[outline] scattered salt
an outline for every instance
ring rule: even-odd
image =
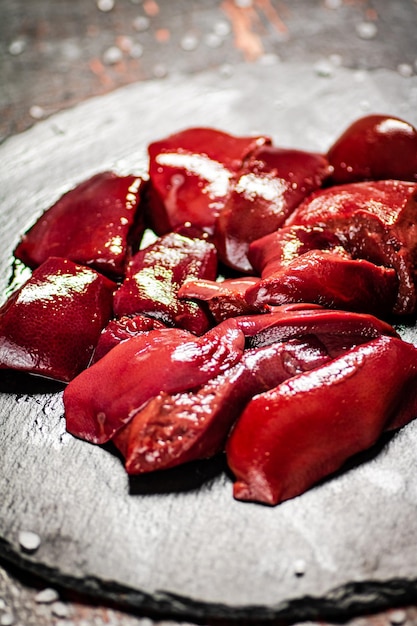
[[[97,0],[97,6],[100,11],[105,12],[111,11],[114,8],[115,2],[114,0]]]
[[[19,543],[22,549],[27,552],[35,552],[39,548],[41,541],[40,537],[35,533],[31,531],[20,531],[18,538]]]
[[[378,30],[376,24],[373,22],[362,22],[356,25],[356,33],[361,39],[368,40],[375,38],[377,34]]]
[[[41,119],[44,117],[45,113],[43,108],[37,105],[33,105],[32,107],[31,105],[29,112],[30,116],[34,119]]]
[[[35,602],[41,604],[52,604],[52,603],[57,601],[59,596],[58,595],[57,591],[51,588],[45,588],[36,594],[35,598]]]
[[[297,559],[294,564],[294,572],[296,576],[300,577],[304,575],[306,571],[306,562],[302,559]]]

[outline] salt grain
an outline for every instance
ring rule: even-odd
[[[62,602],[57,601],[53,603],[52,608],[52,612],[56,617],[65,618],[69,615],[69,610],[67,605]]]
[[[248,8],[252,6],[252,0],[235,0],[235,5],[239,7],[240,8]]]
[[[413,74],[413,68],[410,64],[404,63],[398,65],[397,70],[400,75],[407,78],[412,76]]]
[[[399,626],[405,623],[405,622],[407,618],[406,612],[404,610],[398,609],[400,610],[395,610],[390,613],[389,618],[390,623],[394,626]]]
[[[227,78],[232,76],[233,74],[233,66],[230,64],[224,63],[226,64],[221,65],[219,69],[219,72],[221,76]]]
[[[261,65],[268,66],[274,65],[280,62],[280,60],[279,56],[273,53],[268,53],[260,56],[258,61]]]
[[[57,591],[51,588],[45,588],[36,594],[35,598],[35,602],[41,604],[52,604],[52,603],[57,601],[59,596],[58,595]]]
[[[194,34],[190,33],[185,35],[184,36],[181,40],[180,44],[182,49],[186,51],[192,51],[196,49],[199,43],[198,39]]]
[[[150,22],[149,18],[145,16],[139,16],[133,20],[133,27],[136,31],[141,32],[145,31],[149,28]]]
[[[297,559],[294,564],[294,572],[296,576],[300,577],[304,575],[306,571],[306,562],[302,559]]]
[[[19,38],[19,39],[14,40],[9,46],[8,50],[11,55],[16,56],[20,55],[25,50],[26,46],[26,41],[23,39]]]
[[[34,119],[41,119],[44,117],[45,113],[43,108],[37,105],[33,105],[30,109],[29,112],[30,116]]]
[[[19,543],[22,549],[27,552],[35,552],[39,548],[41,541],[40,537],[35,533],[31,531],[20,531],[18,538]]]
[[[131,48],[129,53],[131,57],[137,59],[141,57],[143,55],[144,49],[142,45],[138,43],[134,43]]]
[[[221,46],[223,42],[222,38],[215,33],[209,33],[205,36],[204,40],[207,46],[211,48],[217,48]]]
[[[2,615],[0,619],[0,625],[3,626],[12,626],[14,623],[14,616],[10,613],[6,613]]]
[[[123,52],[116,46],[112,46],[106,50],[103,55],[103,62],[108,65],[112,65],[118,63],[122,60],[123,56]]]
[[[155,78],[162,78],[166,77],[168,72],[166,66],[162,64],[158,64],[154,66],[153,70],[153,74]]]
[[[325,0],[325,7],[331,9],[337,9],[341,7],[342,5],[342,0]]]
[[[314,68],[316,74],[321,77],[331,77],[333,73],[334,69],[334,68],[331,62],[326,59],[322,59],[318,61],[315,63]]]
[[[97,0],[97,6],[100,11],[104,12],[108,12],[112,10],[114,8],[115,2],[114,0]]]
[[[376,24],[372,22],[362,22],[356,25],[356,33],[361,39],[368,40],[375,38],[377,34],[378,30]]]
[[[231,28],[230,24],[226,21],[219,21],[214,24],[214,25],[213,29],[214,33],[220,37],[224,37],[228,36],[231,32]]]

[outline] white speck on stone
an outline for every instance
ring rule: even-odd
[[[131,37],[125,35],[118,38],[118,47],[124,52],[125,52],[129,53],[133,45],[133,41]]]
[[[65,603],[58,601],[57,601],[52,604],[52,608],[51,608],[53,615],[60,618],[64,618],[68,617],[69,613],[69,609],[67,605]]]
[[[0,596],[0,610],[4,610],[6,608],[6,604],[4,600]]]
[[[329,61],[331,62],[333,66],[338,67],[339,67],[342,65],[343,61],[342,56],[338,54],[331,54],[329,57]]]
[[[235,0],[235,5],[240,8],[248,8],[252,6],[252,0]]]
[[[41,541],[39,535],[31,531],[20,531],[18,538],[19,543],[22,549],[27,552],[35,552],[39,548]]]
[[[131,48],[129,53],[131,58],[133,58],[137,59],[143,56],[144,49],[142,45],[138,43],[134,43]]]
[[[43,108],[37,105],[34,105],[30,107],[29,113],[32,118],[38,120],[43,118],[45,114],[45,112]]]
[[[231,77],[233,74],[233,66],[230,64],[224,63],[226,64],[222,64],[219,69],[219,72],[222,77],[227,78]]]
[[[333,76],[334,68],[332,64],[329,60],[325,59],[320,59],[322,60],[317,61],[314,66],[314,70],[317,75],[321,77],[329,77]]]
[[[115,0],[97,0],[97,6],[100,11],[104,12],[108,12],[110,11],[114,8],[115,4]]]
[[[361,22],[356,25],[356,33],[361,39],[368,40],[374,39],[376,37],[378,30],[376,24],[373,22]]]
[[[412,76],[414,72],[413,73],[413,68],[411,64],[404,63],[397,65],[397,70],[400,75],[407,78]]]
[[[271,66],[276,64],[280,62],[280,59],[278,55],[274,53],[267,53],[262,55],[261,55],[258,60],[258,64],[265,66]]]
[[[231,27],[229,22],[223,20],[219,20],[214,24],[213,29],[214,33],[220,37],[224,37],[228,36],[231,32]]]
[[[192,33],[188,33],[183,36],[180,43],[182,49],[186,51],[192,51],[196,49],[198,45],[199,41],[197,37],[193,34]]]
[[[325,0],[325,6],[326,8],[334,10],[340,8],[342,5],[342,0]]]
[[[207,46],[211,48],[217,48],[221,46],[223,42],[223,40],[220,36],[215,33],[209,33],[204,36],[204,41]]]
[[[25,39],[21,38],[19,38],[10,43],[8,50],[11,55],[16,56],[20,55],[24,51],[26,47],[26,43]]]
[[[399,626],[405,623],[407,619],[407,615],[405,611],[401,609],[400,609],[392,611],[389,615],[389,619],[390,623],[394,626]]]
[[[158,64],[154,66],[153,71],[153,76],[156,78],[163,78],[167,76],[168,72],[166,66],[163,64]]]
[[[123,57],[123,52],[116,46],[112,46],[106,50],[103,55],[103,62],[108,65],[116,64],[117,63],[121,61]]]
[[[306,570],[306,563],[304,559],[297,559],[294,564],[294,574],[299,577],[303,576],[305,574]]]
[[[3,626],[12,626],[14,623],[14,617],[12,613],[4,613],[0,618],[0,625]]]
[[[150,25],[150,21],[148,17],[144,16],[137,16],[133,21],[133,27],[136,31],[140,32],[144,32],[148,29]]]
[[[51,604],[58,600],[59,596],[56,590],[51,588],[45,588],[37,593],[34,599],[36,603],[43,604]]]

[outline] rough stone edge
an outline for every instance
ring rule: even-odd
[[[32,575],[41,582],[56,587],[64,594],[76,594],[79,601],[96,604],[102,604],[134,614],[140,614],[159,619],[172,619],[191,620],[195,623],[215,625],[237,624],[241,625],[248,624],[290,624],[296,622],[318,620],[329,620],[341,622],[360,616],[414,603],[417,599],[417,579],[394,578],[382,581],[362,581],[352,582],[333,589],[323,596],[303,596],[269,606],[255,605],[232,606],[221,603],[208,603],[158,589],[153,595],[110,580],[104,580],[90,576],[79,578],[65,573],[48,565],[34,562],[30,557],[16,551],[8,541],[0,538],[0,562],[16,568],[19,575]]]

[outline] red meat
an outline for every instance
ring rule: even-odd
[[[237,137],[211,128],[190,128],[149,145],[150,203],[150,217],[155,231],[160,235],[176,229],[189,222],[195,228],[209,232],[213,231],[215,219],[223,207],[229,193],[231,181],[247,157],[271,140],[266,137]]]
[[[112,314],[112,300],[115,284],[91,268],[83,267],[68,260],[52,257],[35,270],[31,278],[17,291],[10,297],[0,310],[0,367],[16,369],[66,382],[72,379],[88,365],[102,329],[107,323]]]
[[[239,173],[226,204],[216,221],[215,240],[220,259],[231,268],[247,273],[254,273],[248,257],[248,249],[251,242],[279,228],[296,207],[312,192],[321,187],[323,182],[328,177],[330,170],[325,156],[304,151],[266,146],[258,151],[245,165]]]
[[[115,314],[120,317],[128,315],[145,314],[160,320],[167,325],[186,329],[197,334],[203,334],[211,325],[211,321],[207,316],[205,309],[199,304],[190,300],[179,300],[177,291],[188,277],[214,279],[217,272],[217,255],[213,245],[202,239],[191,239],[176,233],[169,233],[136,254],[129,265],[124,283],[115,295],[114,306]]]
[[[351,456],[372,446],[400,409],[406,414],[405,405],[416,407],[417,351],[415,347],[396,338],[384,336],[356,347],[321,367],[294,377],[272,390],[254,397],[241,415],[227,444],[227,458],[230,467],[237,479],[234,486],[234,495],[237,499],[257,501],[272,505],[301,494],[322,479],[339,469]],[[415,416],[411,410],[409,417]]]
[[[159,329],[138,335],[118,344],[101,359],[74,379],[67,387],[64,394],[67,430],[74,435],[94,443],[105,443],[132,418],[152,398],[161,392],[174,393],[195,388],[205,383],[241,359],[244,346],[244,335],[235,325],[229,324],[224,327],[220,325],[199,338],[184,330],[174,329]]]
[[[67,258],[73,261],[93,268],[114,278],[123,275],[126,262],[130,254],[130,245],[129,236],[133,228],[139,239],[143,231],[142,216],[138,211],[143,188],[143,180],[134,176],[119,176],[111,172],[104,172],[95,175],[65,194],[48,210],[41,216],[30,230],[25,234],[15,250],[15,256],[31,267],[36,267],[51,256]]]
[[[172,467],[189,461],[210,457],[222,451],[231,426],[253,395],[274,387],[284,380],[302,371],[309,370],[328,361],[329,357],[324,347],[315,338],[304,341],[292,340],[285,343],[276,343],[270,346],[246,351],[240,362],[210,381],[197,391],[172,395],[162,392],[151,400],[113,440],[126,458],[126,469],[129,474],[137,474]]]
[[[417,183],[390,180],[342,185],[317,192],[300,205],[286,222],[286,226],[294,226],[319,227],[334,234],[354,259],[364,259],[374,264],[394,268],[399,280],[398,294],[393,312],[397,314],[409,314],[414,312],[416,307],[415,267],[417,251]]]
[[[334,183],[339,184],[367,180],[390,179],[405,180],[417,182],[417,130],[409,123],[396,117],[381,115],[370,115],[354,121],[336,141],[328,151],[328,159],[333,169],[332,179]]]

